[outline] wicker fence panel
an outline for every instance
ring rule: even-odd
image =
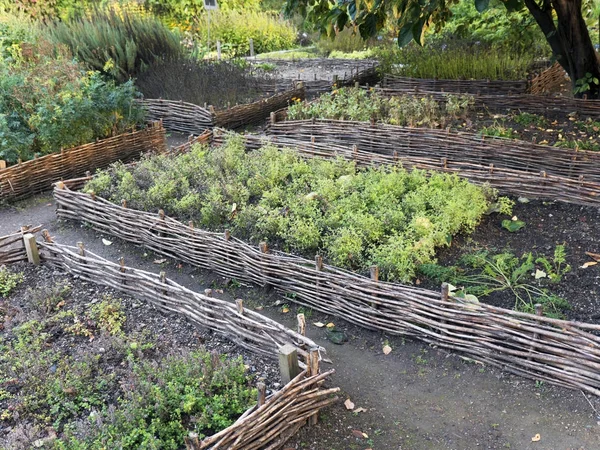
[[[322,154],[330,153],[335,149],[348,157],[361,158],[364,163],[370,158],[375,162],[401,161],[409,165],[430,169],[456,172],[474,181],[489,182],[499,188],[518,195],[555,198],[569,202],[587,205],[598,205],[600,188],[600,154],[596,152],[564,149],[502,138],[484,138],[471,133],[456,133],[438,129],[416,128],[358,122],[318,120],[276,122],[268,127],[267,134],[281,145],[303,146],[304,151],[310,153],[312,147],[317,147]],[[326,149],[326,145],[331,145],[331,151]],[[255,146],[260,143],[254,139]],[[354,150],[348,155],[349,148]]]
[[[559,63],[555,62],[552,66],[548,68],[531,80],[529,89],[529,93],[536,95],[538,95],[559,92],[565,90],[570,84],[570,80],[565,71]]]
[[[48,264],[61,270],[78,276],[83,280],[109,287],[128,295],[145,301],[164,312],[181,314],[202,326],[224,336],[236,344],[253,352],[277,359],[277,349],[286,344],[299,345],[298,353],[305,358],[308,354],[302,347],[322,349],[311,340],[252,310],[245,309],[241,312],[230,302],[194,292],[163,276],[108,261],[86,250],[82,247],[78,249],[49,242],[38,242],[42,258]]]
[[[366,167],[384,164],[402,164],[402,167],[457,174],[478,185],[487,184],[497,189],[502,193],[531,198],[543,198],[589,206],[600,206],[600,183],[550,175],[545,172],[535,173],[450,159],[444,157],[408,156],[398,151],[388,154],[376,153],[349,145],[329,143],[289,137],[278,137],[274,139],[250,135],[245,135],[245,142],[248,149],[254,150],[269,142],[281,148],[292,148],[305,157],[335,158],[342,157],[356,162],[359,166]],[[217,145],[222,144],[224,135],[216,130],[213,142]]]
[[[29,227],[24,227],[21,231],[5,236],[0,237],[0,266],[6,264],[6,265],[28,260],[23,238],[24,233],[36,233],[41,230],[41,226],[35,227]]]
[[[405,90],[412,91],[440,91],[452,93],[480,94],[493,95],[507,95],[518,94],[527,92],[527,81],[503,81],[481,80],[460,80],[438,79],[423,79],[386,75],[383,79],[381,85],[384,88]]]
[[[504,113],[508,111],[519,111],[545,115],[549,117],[563,117],[569,113],[575,113],[581,116],[596,118],[600,116],[600,100],[587,100],[562,96],[546,96],[529,94],[513,95],[485,95],[474,95],[475,108],[496,112]],[[384,96],[391,97],[406,94],[425,95],[430,96],[440,102],[444,101],[448,93],[436,91],[430,91],[414,89],[403,89],[374,88],[378,93]]]
[[[25,198],[39,192],[50,189],[52,183],[64,178],[71,178],[84,175],[88,171],[93,171],[98,168],[103,168],[116,161],[120,160],[126,162],[138,157],[140,153],[153,151],[162,152],[166,150],[165,131],[160,123],[152,123],[145,129],[126,133],[45,156],[0,170],[0,200],[5,199],[15,200]]]
[[[339,397],[330,397],[335,393],[339,392],[339,388],[322,389],[321,384],[323,379],[333,373],[333,370],[322,374],[314,374],[304,371],[279,391],[271,396],[264,405],[255,407],[246,412],[237,422],[230,427],[200,442],[195,438],[186,438],[186,445],[189,450],[220,449],[237,450],[278,449],[305,424],[307,420],[321,409],[337,401]]]
[[[312,261],[284,253],[265,253],[229,235],[198,230],[167,217],[123,208],[103,199],[57,187],[54,191],[59,217],[87,222],[96,229],[131,242],[143,245],[156,252],[201,267],[210,269],[222,275],[262,285],[269,284],[282,293],[295,293],[295,302],[345,319],[357,325],[398,335],[409,335],[426,342],[468,355],[475,359],[520,375],[600,395],[600,325],[558,320],[499,308],[483,304],[474,305],[448,301],[436,292],[404,285],[382,282],[326,265],[316,267]]]
[[[286,107],[295,99],[304,99],[306,94],[306,88],[301,86],[294,89],[271,96],[271,97],[248,104],[236,106],[228,109],[215,112],[214,122],[216,126],[233,129],[237,129],[249,125],[260,123],[268,117],[270,113]]]
[[[181,101],[174,101],[159,99],[144,99],[139,102],[146,108],[148,120],[162,120],[164,127],[169,130],[198,135],[213,127],[214,125],[214,118],[212,112],[207,109],[194,104]]]

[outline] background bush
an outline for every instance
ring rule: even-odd
[[[0,54],[4,56],[0,63],[0,159],[4,159],[11,163],[32,158],[36,153],[43,154],[59,151],[61,147],[70,147],[120,133],[143,122],[143,111],[133,102],[138,94],[131,81],[121,85],[103,79],[98,72],[86,71],[85,67],[73,60],[69,52],[64,47],[54,47],[34,31],[28,32],[24,29],[22,21],[16,20],[12,26],[8,20],[0,23]],[[31,23],[31,31],[35,29]]]
[[[282,150],[269,146],[247,154],[241,138],[231,136],[224,147],[213,149],[197,146],[189,153],[176,158],[161,156],[147,157],[130,172],[122,164],[100,173],[84,189],[114,201],[125,199],[132,208],[154,211],[160,209],[183,220],[194,220],[198,226],[215,230],[228,228],[238,237],[255,242],[266,240],[282,249],[300,253],[312,258],[318,252],[335,265],[365,271],[371,263],[379,265],[385,279],[405,281],[411,280],[418,265],[435,260],[435,247],[448,245],[454,233],[473,230],[488,207],[488,199],[492,194],[455,176],[417,171],[410,172],[396,166],[358,170],[351,161],[340,160],[301,159],[293,150]]]
[[[187,52],[181,44],[181,37],[179,33],[168,29],[159,19],[147,14],[142,14],[124,9],[118,10],[110,9],[108,10],[96,10],[90,15],[67,22],[55,22],[48,27],[47,33],[55,44],[66,45],[77,59],[92,69],[113,77],[122,82],[137,76],[153,63],[165,59],[177,59]]]

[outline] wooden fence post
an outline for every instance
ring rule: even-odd
[[[243,315],[244,309],[243,303],[243,299],[236,299],[235,301],[237,308],[238,313],[241,315]]]
[[[379,269],[377,265],[374,265],[370,267],[370,276],[372,280],[376,282],[376,284],[378,283],[379,279]],[[370,304],[372,308],[377,308],[377,303],[375,302],[371,302]],[[376,294],[373,294],[374,297],[376,297]]]
[[[40,265],[40,258],[38,249],[35,237],[32,233],[27,233],[23,235],[24,243],[29,263],[36,265]]]
[[[318,347],[314,347],[310,349],[307,359],[308,376],[312,377],[318,375],[320,370],[319,369],[319,351]],[[309,417],[309,425],[316,425],[318,421],[318,412]]]
[[[249,39],[250,57],[254,58],[255,54],[254,53],[254,46],[253,39],[251,38]]]
[[[529,351],[529,355],[530,354],[535,350],[535,344],[538,340],[540,337],[538,333],[534,332],[532,339],[531,344]],[[538,303],[534,305],[535,309],[535,315],[539,317],[543,316],[543,308],[542,304]],[[527,359],[528,361],[532,359],[532,356],[528,356]]]
[[[0,169],[5,169],[7,166],[7,164],[5,160],[0,160]]]
[[[293,379],[301,372],[299,367],[297,349],[293,345],[285,344],[278,350],[280,372],[283,385],[286,385]]]
[[[265,404],[266,398],[266,387],[265,383],[261,381],[257,383],[258,398],[257,403],[258,403],[257,407],[260,407]]]
[[[303,336],[305,336],[306,332],[306,323],[305,314],[301,313],[297,315],[298,329],[298,333],[302,335]]]
[[[217,59],[220,60],[221,60],[221,43],[218,39],[217,44]]]
[[[267,280],[268,275],[268,271],[264,270],[264,266],[266,264],[266,260],[265,258],[261,258],[261,262],[263,266],[261,270],[261,272],[264,278],[263,285],[264,286],[268,286],[269,284]],[[263,241],[259,243],[259,249],[262,254],[267,254],[268,252],[268,247],[267,243]]]

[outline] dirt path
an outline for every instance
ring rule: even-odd
[[[317,426],[306,429],[287,447],[318,450],[375,449],[389,450],[450,449],[535,449],[542,450],[583,449],[594,450],[600,448],[600,419],[581,392],[562,389],[512,376],[495,369],[463,360],[457,356],[411,340],[388,336],[349,325],[338,319],[307,310],[309,324],[307,334],[328,349],[336,373],[330,383],[341,387],[344,396],[367,411],[356,414],[347,411],[341,403],[325,412]],[[202,290],[208,287],[224,287],[223,299],[244,298],[249,307],[263,305],[262,313],[272,317],[291,327],[295,326],[295,309],[286,314],[281,313],[281,304],[290,301],[258,288],[225,286],[223,279],[186,265],[178,268],[176,260],[159,265],[153,263],[155,256],[148,251],[100,234],[78,223],[58,222],[55,216],[55,205],[50,195],[42,195],[12,207],[0,207],[0,235],[8,234],[27,224],[45,226],[59,243],[74,245],[79,241],[84,242],[87,249],[115,262],[124,254],[127,265],[153,271],[165,270],[168,276],[194,290]],[[341,346],[327,341],[324,330],[311,325],[316,321],[327,322],[332,321],[347,334],[349,341]],[[387,357],[381,351],[386,340],[393,349]],[[600,399],[590,398],[592,405],[600,412]],[[101,243],[102,236],[114,242],[109,247]],[[532,437],[539,433],[541,440],[532,443]],[[356,437],[359,431],[368,436]],[[278,299],[280,305],[271,307]]]

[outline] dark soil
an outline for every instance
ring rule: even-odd
[[[501,227],[501,222],[508,217],[495,214],[485,217],[472,235],[456,237],[449,248],[441,249],[438,253],[438,264],[445,266],[455,265],[462,255],[477,250],[488,250],[492,252],[510,251],[518,256],[530,251],[536,254],[552,256],[556,245],[564,243],[567,254],[567,263],[573,268],[556,284],[546,283],[549,291],[569,301],[572,309],[565,311],[566,318],[579,321],[600,323],[600,265],[581,268],[586,262],[595,261],[584,252],[600,253],[600,210],[592,207],[586,207],[563,203],[532,200],[528,204],[517,201],[512,213],[527,224],[517,232],[511,232]],[[479,300],[493,305],[512,309],[516,299],[507,291],[494,293]],[[440,286],[426,279],[422,279],[421,286],[437,290]],[[533,276],[530,280],[535,283]]]
[[[448,125],[454,130],[515,139],[535,143],[566,148],[577,148],[581,150],[600,150],[600,122],[568,115],[559,118],[548,119],[540,115],[529,114],[520,116],[518,112],[507,114],[493,114],[486,112],[472,112],[464,120],[454,120]]]

